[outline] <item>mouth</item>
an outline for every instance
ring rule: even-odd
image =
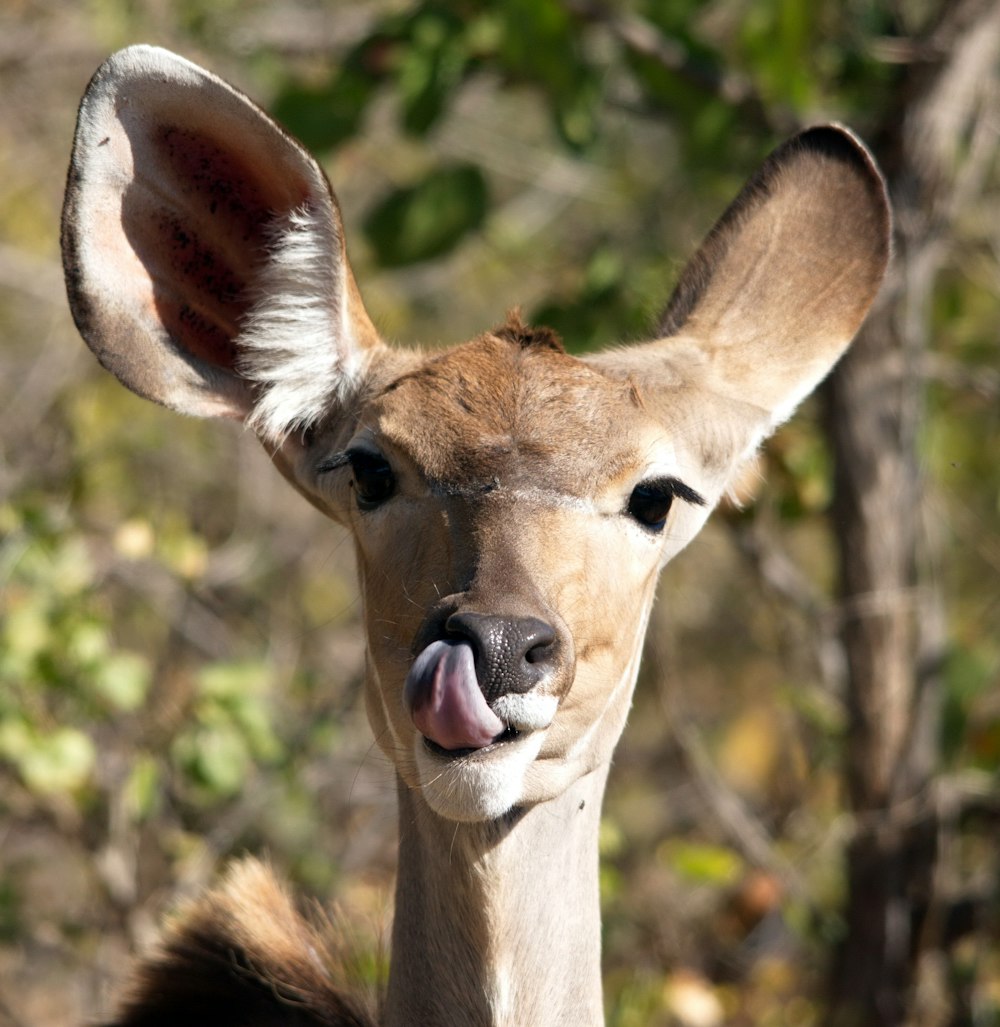
[[[466,642],[439,639],[427,646],[415,659],[404,684],[403,703],[425,751],[439,761],[463,762],[468,765],[507,749],[523,748],[518,744],[548,728],[554,717],[558,701],[554,696],[535,691],[530,694],[512,693],[501,695],[488,704],[477,679],[472,648]]]
[[[404,685],[403,702],[417,731],[439,749],[451,753],[483,750],[492,746],[505,735],[507,722],[498,716],[488,704],[477,680],[472,649],[468,643],[446,640],[432,642],[419,654],[411,667]]]
[[[530,769],[540,755],[558,703],[553,696],[512,694],[502,695],[487,705],[474,676],[467,676],[450,665],[450,660],[440,673],[428,674],[410,685],[410,692],[403,697],[415,730],[412,739],[415,775],[414,784],[430,807],[439,815],[453,821],[476,822],[497,820],[526,799]],[[461,682],[438,680],[438,687],[428,687],[427,680],[461,677]],[[460,652],[451,654],[464,661]]]
[[[484,756],[494,753],[503,746],[516,741],[524,737],[524,733],[512,725],[507,725],[501,733],[485,746],[478,746],[454,748],[446,748],[427,736],[422,736],[423,744],[428,751],[440,758],[450,760],[457,760],[462,758]]]

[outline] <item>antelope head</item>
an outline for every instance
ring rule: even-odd
[[[64,215],[63,246],[72,309],[79,329],[104,366],[136,393],[186,414],[235,418],[257,433],[282,473],[305,498],[349,529],[356,547],[367,637],[366,703],[375,736],[405,784],[444,819],[490,822],[556,797],[582,776],[608,763],[626,718],[658,572],[695,534],[751,453],[830,370],[859,327],[880,283],[889,253],[889,214],[882,180],[866,149],[847,131],[832,125],[805,131],[775,151],[725,213],[685,271],[651,341],[582,359],[569,355],[553,332],[509,318],[506,324],[447,351],[426,353],[384,345],[366,313],[349,267],[338,206],[317,163],[249,100],[210,73],[158,48],[135,47],[113,56],[94,76],[81,107]]]

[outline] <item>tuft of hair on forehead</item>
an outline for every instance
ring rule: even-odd
[[[558,352],[566,352],[563,343],[558,333],[549,327],[527,325],[523,322],[520,309],[516,308],[508,312],[506,323],[493,329],[491,335],[524,349],[533,348],[541,348],[554,350]]]

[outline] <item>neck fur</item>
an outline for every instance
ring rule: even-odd
[[[576,781],[561,797],[488,824],[457,824],[438,817],[415,792],[399,784],[400,842],[392,959],[384,1019],[385,1027],[476,1025],[486,1027],[523,1027],[528,1024],[603,1025],[600,961],[600,917],[598,883],[598,833],[607,766]]]

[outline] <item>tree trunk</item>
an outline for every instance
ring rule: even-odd
[[[940,21],[913,50],[929,57],[910,65],[900,79],[897,104],[873,144],[889,180],[896,213],[896,261],[874,311],[825,390],[826,426],[835,461],[835,495],[832,516],[839,562],[842,615],[840,635],[846,657],[848,726],[845,777],[856,828],[847,854],[844,940],[832,966],[829,1024],[886,1026],[907,1023],[926,914],[933,908],[937,828],[933,789],[937,755],[939,688],[936,673],[942,648],[937,595],[927,574],[920,522],[923,489],[918,444],[924,406],[922,370],[930,336],[930,307],[935,279],[949,251],[952,219],[981,176],[975,141],[996,76],[1000,39],[1000,5],[988,0],[940,4]]]
[[[935,830],[927,799],[935,765],[936,681],[918,676],[920,599],[916,558],[921,487],[915,432],[920,397],[916,368],[901,357],[905,341],[896,329],[898,275],[826,391],[828,427],[836,464],[833,516],[839,556],[842,599],[841,637],[847,661],[847,709],[846,776],[850,806],[856,817],[855,833],[847,854],[846,939],[836,959],[832,984],[833,1022],[846,1025],[903,1023],[912,976],[914,938],[919,930],[910,911],[927,907],[935,863]]]

